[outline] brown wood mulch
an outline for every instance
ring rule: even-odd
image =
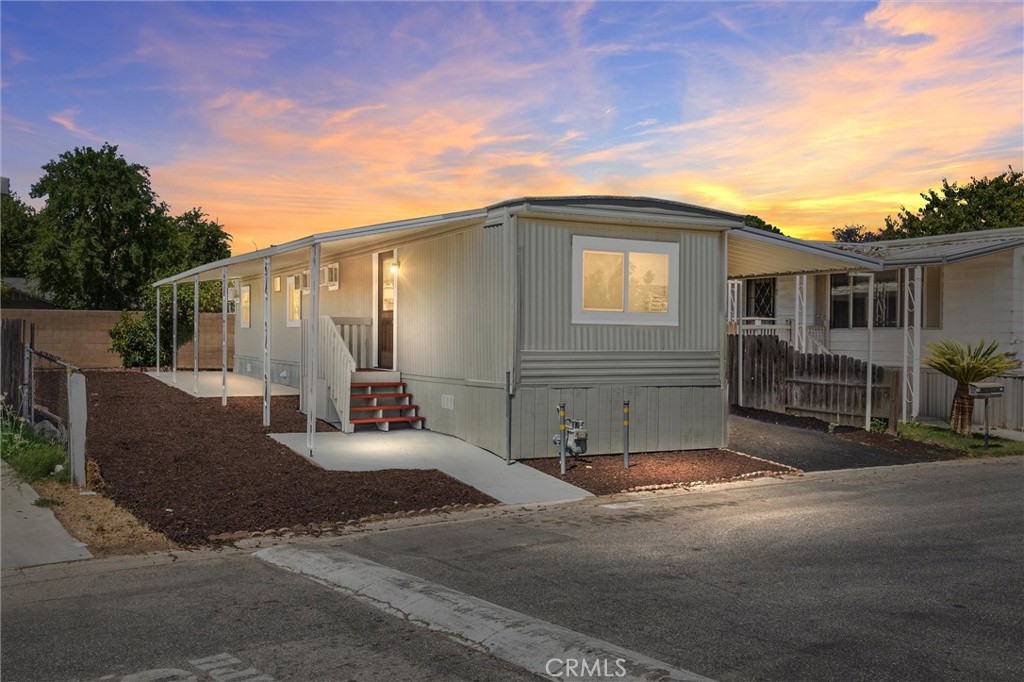
[[[270,429],[261,426],[261,398],[232,398],[224,408],[218,399],[197,399],[135,371],[86,371],[89,400],[87,455],[98,463],[104,483],[104,494],[171,539],[183,545],[205,544],[213,535],[346,521],[370,516],[466,504],[491,504],[495,500],[471,487],[436,470],[386,470],[371,472],[326,472],[265,435],[269,432],[305,432],[305,416],[297,411],[298,397],[272,397]],[[317,430],[331,430],[331,426],[320,423]]]
[[[524,460],[523,463],[597,495],[663,488],[684,487],[797,472],[793,468],[723,449],[630,454],[629,469],[624,469],[622,455],[601,455],[567,459],[567,470],[564,478],[560,473],[560,462],[558,458]]]

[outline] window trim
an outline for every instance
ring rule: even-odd
[[[247,329],[251,328],[251,285],[247,284],[242,284],[239,289],[239,312],[240,328]]]
[[[571,290],[571,324],[591,324],[645,326],[679,326],[679,242],[654,241],[572,235]],[[587,249],[624,254],[623,283],[624,308],[623,312],[591,311],[583,310],[583,252]],[[668,310],[663,313],[629,312],[629,298],[628,267],[629,253],[667,254],[669,260],[668,285]]]

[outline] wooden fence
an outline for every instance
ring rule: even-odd
[[[848,356],[804,353],[793,350],[789,343],[770,335],[745,335],[743,341],[743,376],[742,406],[789,414],[814,417],[827,422],[861,427],[865,425],[868,363]],[[899,371],[873,366],[872,418],[886,420],[891,431],[897,425],[899,404]],[[738,335],[729,335],[729,360],[728,371],[730,404],[739,405]]]
[[[19,319],[3,319],[0,328],[0,391],[5,397],[6,404],[15,406],[17,410],[21,403],[21,393],[23,381],[24,361],[23,321]]]

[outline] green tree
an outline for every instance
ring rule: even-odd
[[[768,223],[759,217],[754,215],[746,215],[743,221],[744,225],[750,227],[781,235],[785,234],[777,227]]]
[[[231,238],[217,221],[208,219],[208,215],[199,208],[194,208],[172,219],[178,248],[176,267],[179,271],[214,261],[230,257],[231,253],[230,244]]]
[[[960,435],[970,436],[973,415],[974,401],[969,394],[968,383],[984,380],[1015,369],[1021,366],[1021,362],[1016,359],[1016,354],[1011,352],[997,353],[998,343],[994,342],[986,346],[985,341],[981,340],[976,346],[964,345],[950,341],[945,341],[929,344],[929,356],[923,360],[923,364],[955,380],[957,384],[951,406],[950,421],[951,428]]]
[[[874,241],[880,238],[878,233],[872,232],[864,224],[848,224],[841,228],[833,228],[832,235],[835,242],[856,243],[864,243]]]
[[[931,189],[920,195],[927,203],[914,213],[903,206],[896,217],[888,216],[885,220],[885,226],[878,237],[882,239],[896,239],[1011,227],[1024,225],[1024,173],[1015,171],[1010,167],[1008,171],[990,179],[986,177],[979,179],[972,177],[970,182],[962,186],[943,178],[941,191]]]
[[[31,187],[31,197],[46,199],[46,205],[39,213],[37,237],[31,253],[29,270],[44,291],[52,292],[54,303],[67,308],[123,309],[137,306],[158,268],[169,266],[168,255],[174,240],[172,222],[151,186],[148,169],[142,165],[128,163],[115,146],[105,144],[98,150],[88,147],[76,148],[43,166],[44,176]]]
[[[0,196],[0,274],[4,277],[27,277],[29,273],[28,264],[30,249],[35,240],[36,222],[36,213],[34,209],[23,202],[15,193]]]

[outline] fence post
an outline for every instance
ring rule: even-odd
[[[20,412],[22,417],[26,419],[30,419],[30,388],[32,380],[31,371],[31,349],[27,337],[26,331],[28,323],[23,320],[21,333],[22,345],[22,361],[23,365],[22,370],[22,380],[20,389],[21,395],[21,399]]]
[[[85,448],[87,420],[87,397],[85,376],[81,373],[72,371],[68,367],[68,408],[69,412],[68,437],[68,454],[72,477],[75,484],[82,486],[86,484],[86,473]]]

